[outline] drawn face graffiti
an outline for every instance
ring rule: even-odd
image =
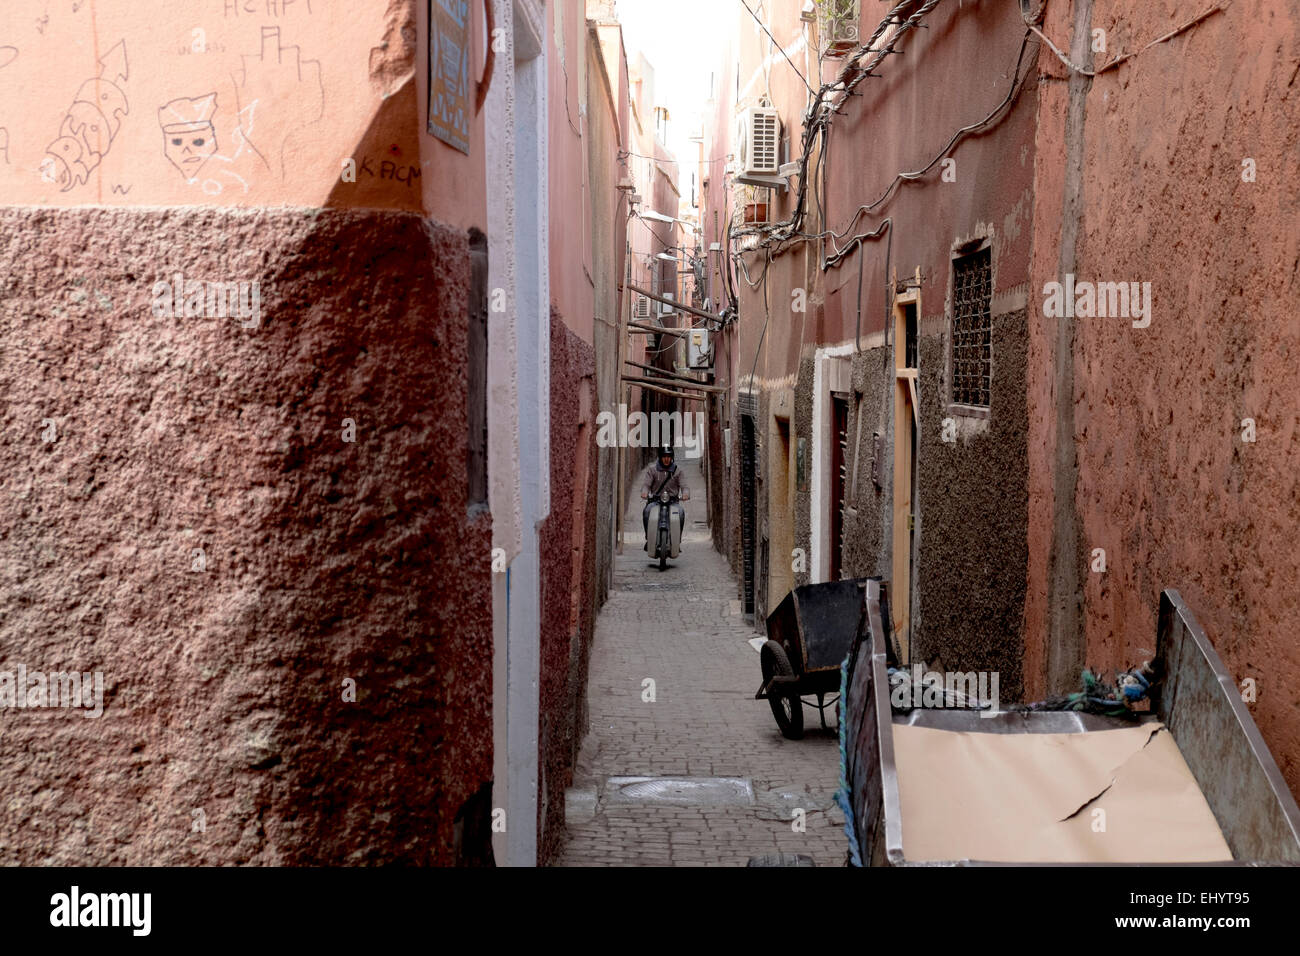
[[[216,94],[209,94],[203,97],[173,100],[158,111],[164,140],[164,154],[189,182],[195,180],[206,161],[217,152],[218,146],[212,118],[216,108]]]
[[[194,179],[206,160],[217,151],[215,130],[210,123],[203,126],[191,129],[164,129],[164,150],[167,157],[189,179]]]

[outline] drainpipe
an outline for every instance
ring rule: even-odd
[[[1085,654],[1081,612],[1083,597],[1080,583],[1079,518],[1076,501],[1078,474],[1074,411],[1074,321],[1063,314],[1057,318],[1054,348],[1055,442],[1053,465],[1053,531],[1048,580],[1049,628],[1045,675],[1049,694],[1077,685]],[[1076,272],[1078,238],[1083,216],[1083,178],[1086,99],[1092,79],[1071,69],[1068,80],[1062,220],[1058,258],[1058,277]],[[1091,17],[1094,0],[1074,0],[1071,47],[1071,60],[1091,70]]]

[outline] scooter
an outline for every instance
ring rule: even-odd
[[[668,557],[675,559],[679,556],[681,537],[684,524],[685,512],[677,497],[666,491],[661,491],[651,513],[651,526],[656,529],[655,546],[651,549],[649,537],[647,538],[646,549],[652,559],[658,559],[660,571],[666,570]]]

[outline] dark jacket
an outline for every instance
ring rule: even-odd
[[[656,460],[643,472],[641,492],[648,495],[652,492],[658,492],[666,490],[672,495],[679,498],[689,492],[682,470],[675,462],[671,465],[672,473],[665,483],[665,470],[660,462]]]

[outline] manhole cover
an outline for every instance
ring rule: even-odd
[[[609,803],[628,804],[706,805],[711,806],[728,805],[745,806],[752,805],[754,797],[751,781],[742,778],[720,777],[610,777],[606,785],[606,798]]]

